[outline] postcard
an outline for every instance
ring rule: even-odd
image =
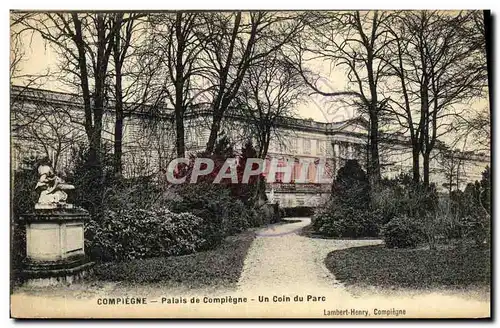
[[[491,20],[489,11],[387,11],[379,10],[361,11],[15,11],[10,12],[11,318],[281,318],[348,319],[491,318],[491,135],[489,82],[491,71]]]

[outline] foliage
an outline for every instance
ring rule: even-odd
[[[235,198],[240,200],[246,205],[253,206],[259,198],[265,198],[265,186],[264,177],[261,173],[259,176],[250,176],[248,183],[241,183],[246,164],[248,158],[257,158],[256,151],[250,140],[242,147],[241,152],[237,158],[237,162],[235,166],[230,169],[236,170],[237,183],[234,183],[228,178],[221,179],[219,184],[230,190],[230,194]],[[206,158],[211,159],[214,163],[214,168],[211,173],[202,176],[198,176],[195,183],[213,183],[215,179],[220,172],[226,160],[236,158],[236,154],[228,137],[224,136],[217,141],[217,143],[213,154],[204,151],[197,154],[191,155],[189,164],[181,168],[176,177],[186,177],[186,183],[190,182],[196,159],[199,158]],[[202,170],[206,169],[207,165],[202,163],[200,169]]]
[[[35,186],[39,177],[37,170],[39,165],[43,163],[47,165],[48,159],[46,158],[42,158],[38,159],[26,159],[20,167],[22,168],[13,172],[12,187],[12,209],[14,217],[18,218],[20,214],[32,212],[34,208],[34,206],[38,199],[38,194],[35,190]]]
[[[203,218],[205,229],[206,248],[211,248],[220,243],[224,236],[242,231],[255,224],[257,215],[254,211],[250,211],[242,202],[234,198],[230,194],[230,190],[224,186],[210,183],[199,183],[195,184],[187,184],[175,186],[174,191],[180,198],[167,202],[167,206],[174,212],[178,213],[185,212],[189,212],[199,217]]]
[[[381,217],[380,223],[387,226],[388,229],[384,238],[388,240],[388,247],[414,247],[420,242],[427,241],[432,249],[444,230],[444,221],[441,213],[446,210],[440,205],[440,200],[433,184],[428,189],[419,183],[414,183],[407,174],[403,174],[395,179],[382,181],[378,191],[372,197],[372,207],[374,211],[379,213]],[[416,232],[417,236],[411,236],[411,231],[415,229],[417,224],[420,228]]]
[[[421,243],[423,237],[421,228],[418,222],[413,218],[403,215],[394,218],[387,223],[383,228],[381,234],[385,243],[388,248],[400,248],[415,247],[420,241]]]
[[[72,194],[73,198],[69,200],[76,205],[89,211],[92,217],[96,218],[100,217],[105,209],[104,204],[104,198],[107,192],[114,190],[114,186],[115,180],[113,170],[113,158],[109,151],[105,151],[99,156],[99,163],[95,165],[95,159],[91,159],[91,151],[85,144],[79,144],[72,149],[72,166],[68,168],[64,174],[68,182],[75,186],[75,190]]]
[[[381,224],[386,224],[395,217],[401,214],[407,213],[405,189],[394,180],[386,180],[380,185],[376,193],[371,196],[371,203],[373,210],[379,214],[381,220]]]
[[[394,217],[400,215],[405,215],[417,218],[425,215],[428,213],[435,213],[438,208],[438,195],[434,185],[426,187],[421,184],[412,182],[407,175],[402,175],[392,180],[387,180],[382,183],[376,193],[372,193],[371,202],[372,208],[383,213],[385,217],[385,223]]]
[[[258,214],[247,207],[239,200],[231,196],[231,190],[225,185],[216,185],[211,183],[210,176],[204,177],[209,180],[193,184],[165,186],[159,185],[150,175],[127,179],[114,177],[111,156],[102,156],[105,172],[97,172],[88,164],[86,148],[77,148],[74,155],[75,165],[68,173],[76,187],[75,203],[91,211],[92,221],[87,228],[86,233],[90,249],[93,249],[93,256],[105,260],[175,255],[213,248],[219,244],[225,236],[240,232],[257,223]],[[223,139],[218,145],[214,160],[220,163],[227,156],[233,156],[232,149],[227,139]],[[164,240],[160,244],[155,241]],[[182,229],[181,234],[176,229]]]
[[[265,184],[259,182],[260,176],[251,177],[248,184],[239,183],[235,184],[231,183],[230,179],[222,179],[221,183],[213,184],[215,179],[226,159],[236,157],[230,141],[227,137],[222,137],[218,142],[212,155],[208,155],[204,152],[191,157],[189,165],[180,172],[180,176],[186,176],[186,183],[178,185],[172,185],[170,189],[174,193],[178,195],[177,199],[167,200],[167,206],[176,213],[189,212],[204,219],[206,227],[206,248],[214,248],[225,236],[241,232],[250,227],[272,222],[276,217],[265,208],[256,206],[256,196],[263,191]],[[211,158],[214,162],[214,169],[212,173],[198,177],[197,183],[189,183],[193,169],[196,156]],[[236,169],[238,181],[241,182],[247,158],[254,156],[255,150],[250,142],[243,147]]]
[[[211,159],[214,164],[213,170],[207,174],[199,176],[192,182],[197,183],[213,183],[226,161],[226,159],[235,157],[234,149],[228,137],[223,135],[216,143],[213,153],[211,153],[204,151],[190,155],[188,164],[179,164],[178,169],[175,173],[176,178],[185,178],[186,183],[190,183],[191,181],[195,165],[196,159]],[[231,179],[221,179],[220,184],[226,185],[230,183]],[[207,163],[201,163],[199,169],[203,170],[207,169]]]
[[[332,190],[333,197],[337,199],[335,201],[344,206],[365,210],[370,206],[370,185],[366,174],[359,164],[357,160],[347,160],[344,166],[339,169],[337,173],[336,179],[333,185]]]
[[[280,222],[283,215],[283,211],[279,208],[279,204],[275,203],[273,204],[265,203],[255,209],[255,211],[257,216],[255,220],[257,224],[253,226],[259,226],[265,224],[269,224],[276,223]]]
[[[467,184],[465,191],[455,190],[449,194],[447,212],[443,214],[446,218],[447,224],[445,234],[448,239],[458,238],[462,240],[469,239],[474,240],[477,245],[489,244],[490,240],[491,220],[491,211],[490,170],[488,165],[483,172],[482,180]]]
[[[250,176],[248,183],[241,183],[247,162],[248,158],[257,158],[257,152],[250,140],[243,145],[238,160],[237,170],[238,184],[231,184],[231,191],[233,195],[247,205],[252,206],[256,205],[257,201],[260,199],[266,200],[265,189],[265,178],[263,174]],[[252,169],[256,169],[258,164],[253,164]]]
[[[199,183],[164,186],[157,184],[152,177],[145,176],[127,179],[117,179],[113,174],[111,157],[100,157],[106,160],[105,171],[101,173],[101,179],[95,179],[94,171],[87,163],[85,149],[80,149],[75,154],[76,163],[70,172],[77,189],[76,204],[92,211],[92,221],[86,231],[86,236],[89,240],[89,248],[93,250],[93,256],[106,260],[175,255],[201,250],[211,249],[219,245],[225,236],[241,232],[250,227],[265,223],[265,215],[253,209],[232,194],[232,190],[225,184],[212,184],[216,174],[201,177]],[[232,148],[227,138],[223,138],[217,145],[213,158],[215,163],[223,163],[226,157],[234,156]],[[99,182],[100,193],[92,190],[98,187],[95,180]],[[163,240],[163,243],[153,243],[148,240]],[[90,210],[96,205],[101,210]],[[177,229],[182,229],[182,233],[178,234]],[[192,157],[191,166],[196,158]],[[174,238],[177,233],[178,239]]]
[[[35,186],[38,179],[38,174],[37,169],[40,164],[47,164],[48,158],[32,158],[30,159],[25,159],[22,164],[20,169],[13,172],[11,198],[11,255],[11,263],[14,269],[20,268],[22,261],[26,255],[26,247],[25,224],[18,219],[23,213],[29,213],[34,210],[34,206],[38,199],[38,194],[35,190]]]
[[[491,176],[490,167],[486,166],[485,170],[482,173],[482,178],[480,182],[479,183],[479,188],[477,187],[475,188],[479,189],[480,193],[479,200],[480,198],[480,203],[488,212],[491,216]]]
[[[168,257],[160,257],[145,259],[137,259],[125,262],[110,262],[97,264],[94,270],[96,276],[101,280],[144,283],[157,282],[164,284],[170,282],[178,288],[180,283],[188,288],[210,286],[219,286],[225,288],[236,285],[241,273],[247,252],[255,236],[252,232],[248,231],[238,235],[227,237],[220,246],[212,250],[182,256]]]
[[[173,197],[154,181],[152,177],[144,176],[140,177],[125,179],[121,179],[114,181],[113,185],[106,189],[102,201],[103,208],[111,210],[128,209],[152,209],[161,208],[169,197]]]
[[[203,220],[190,213],[174,213],[165,208],[155,210],[129,209],[118,211],[107,210],[99,222],[92,220],[85,228],[86,242],[86,247],[93,258],[100,260],[126,260],[162,256],[182,255],[194,252],[202,248],[204,241]]]
[[[483,204],[488,203],[489,191],[488,167],[483,174],[483,182],[468,183],[464,191],[455,190],[447,195],[439,194],[432,188],[426,188],[419,184],[408,183],[408,179],[398,179],[383,181],[382,187],[372,198],[372,204],[375,210],[380,211],[388,222],[393,218],[404,216],[410,218],[420,226],[422,240],[428,243],[430,249],[435,249],[440,240],[444,239],[449,242],[455,239],[459,239],[462,243],[468,239],[473,239],[478,245],[488,241],[490,226],[490,218],[488,210]],[[416,244],[409,240],[409,244]]]
[[[463,192],[459,191],[454,191],[450,196],[450,211],[449,215],[454,225],[448,230],[449,237],[468,238],[472,238],[479,246],[485,242],[489,244],[489,239],[491,226],[491,222],[490,208],[483,206],[484,202],[488,202],[489,192],[486,188],[482,188],[487,184],[484,182],[476,182],[475,184],[469,183]]]
[[[379,229],[380,213],[370,212],[370,188],[368,179],[366,174],[356,160],[347,160],[345,165],[339,169],[337,176],[332,188],[332,196],[330,200],[318,208],[312,219],[314,229],[322,235],[336,237],[372,237],[377,236]]]
[[[312,219],[312,225],[315,231],[323,235],[333,237],[345,237],[349,238],[366,237],[374,237],[378,235],[379,230],[378,217],[369,211],[367,210],[359,210],[354,208],[339,206],[335,201],[330,201],[322,207],[317,210]]]

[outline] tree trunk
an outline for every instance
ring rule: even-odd
[[[265,159],[268,153],[269,149],[270,140],[271,134],[270,127],[267,127],[266,131],[262,133],[261,140],[263,141],[259,151],[259,158],[264,159]]]
[[[180,159],[185,157],[185,145],[184,122],[182,113],[182,109],[179,110],[177,107],[182,107],[182,105],[180,106],[176,104],[175,114],[176,132],[176,147],[177,155]]]
[[[450,196],[452,192],[453,176],[453,167],[451,171],[450,174],[451,172],[449,179],[449,184],[448,191],[449,189],[449,194]]]
[[[379,183],[381,175],[380,169],[379,150],[378,143],[379,145],[378,126],[378,116],[375,112],[371,117],[370,122],[370,177],[370,182],[372,187],[376,187]]]
[[[413,182],[415,183],[419,183],[420,181],[420,151],[418,147],[418,145],[414,144],[412,146],[412,164],[413,178]]]
[[[92,97],[90,93],[89,80],[89,76],[87,68],[85,45],[83,39],[82,25],[77,13],[72,13],[72,19],[75,31],[75,42],[78,52],[78,58],[80,78],[80,86],[81,84],[85,113],[85,129],[89,144],[88,164],[93,166],[97,159],[96,138],[94,134],[95,130],[93,119]]]
[[[429,187],[430,181],[430,152],[424,152],[423,155],[423,183],[425,187]]]
[[[114,171],[116,176],[121,177],[122,175],[122,155],[123,129],[124,117],[122,96],[121,81],[121,76],[118,83],[118,75],[117,77],[116,96],[117,94],[115,109],[116,113],[114,132],[115,139],[114,142]]]
[[[182,31],[182,13],[178,12],[176,16],[176,23],[175,30],[177,43],[175,69],[175,109],[176,131],[176,144],[177,156],[182,159],[185,155],[184,116],[184,71],[183,58],[185,43]]]
[[[122,76],[122,64],[120,58],[121,51],[120,50],[120,45],[121,37],[119,29],[115,36],[114,51],[115,73],[115,97],[116,95],[115,104],[115,115],[114,138],[114,170],[115,176],[120,177],[122,176],[122,147],[124,115],[123,108]]]
[[[90,144],[91,161],[90,165],[98,167],[98,172],[102,172],[101,163],[101,148],[102,126],[102,120],[104,111],[105,99],[105,84],[108,62],[111,48],[107,48],[106,37],[105,33],[106,29],[104,18],[101,14],[97,14],[97,21],[97,65],[94,79],[95,83],[94,98],[94,106],[93,110],[94,118],[94,127]]]
[[[213,116],[212,121],[209,138],[206,147],[206,151],[211,154],[214,150],[220,128],[222,117],[218,110],[216,111],[215,111]]]
[[[233,65],[233,57],[239,29],[241,21],[241,12],[237,12],[235,16],[234,24],[231,38],[224,67],[223,68],[219,75],[220,84],[218,87],[218,94],[212,106],[213,114],[210,135],[207,143],[206,150],[209,154],[213,152],[221,126],[221,122],[225,111],[229,105],[232,98],[226,98],[231,95],[231,91],[226,89],[230,87],[227,82],[231,65]],[[246,67],[245,63],[242,60],[238,68],[240,76],[243,77],[245,71],[241,67]],[[249,35],[252,39],[255,36]],[[250,49],[246,49],[245,53]]]

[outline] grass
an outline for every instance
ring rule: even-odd
[[[483,249],[472,247],[430,250],[426,249],[389,249],[381,245],[376,246],[358,247],[331,252],[325,260],[325,264],[338,280],[352,286],[374,286],[390,288],[402,287],[424,289],[437,287],[454,287],[459,288],[471,286],[490,286],[490,251]]]
[[[168,282],[193,287],[222,286],[228,287],[235,285],[239,278],[247,252],[255,236],[254,232],[248,231],[237,235],[228,237],[218,248],[212,250],[181,256],[141,259],[123,262],[109,262],[96,265],[94,271],[96,279],[107,281],[118,281],[132,283]]]

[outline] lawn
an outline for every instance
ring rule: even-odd
[[[377,246],[358,247],[330,252],[325,260],[325,264],[338,280],[348,285],[367,286],[375,286],[392,288],[397,287],[405,287],[422,289],[436,287],[447,287],[490,286],[490,251],[472,247],[448,249],[440,249],[432,251],[425,249],[389,249],[381,245]]]
[[[183,256],[163,257],[133,260],[124,262],[112,262],[97,264],[94,270],[97,279],[108,281],[117,281],[135,283],[166,282],[171,282],[191,287],[222,286],[230,287],[235,285],[239,278],[247,252],[255,236],[254,232],[248,231],[238,235],[229,237],[218,247],[212,250]]]

